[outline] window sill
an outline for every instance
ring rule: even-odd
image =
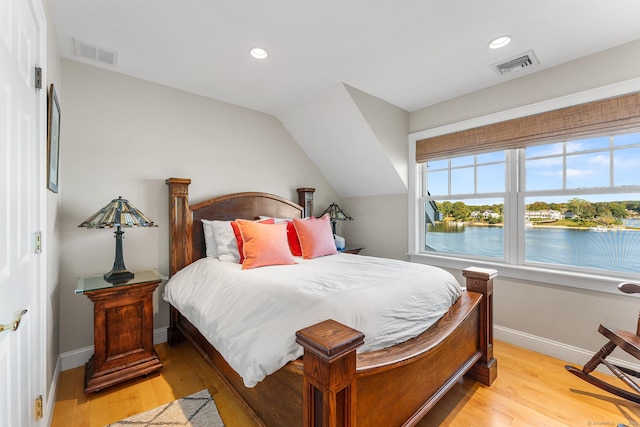
[[[600,275],[582,272],[558,270],[535,266],[522,266],[508,265],[503,263],[476,259],[419,253],[409,253],[410,261],[446,268],[460,270],[472,266],[494,269],[498,271],[498,279],[502,278],[550,284],[619,295],[624,295],[617,288],[618,283],[626,281],[640,281],[639,275],[630,273],[626,275],[622,273],[617,276]]]

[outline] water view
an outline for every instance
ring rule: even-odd
[[[640,272],[640,230],[626,229],[615,229],[603,231],[586,228],[542,227],[537,226],[525,229],[525,253],[526,261],[566,265],[626,272]],[[440,223],[435,226],[429,225],[426,237],[427,251],[465,254],[504,259],[504,235],[502,226],[476,226],[451,223]],[[640,228],[640,219],[623,219],[624,226]]]

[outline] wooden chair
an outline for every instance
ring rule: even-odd
[[[605,359],[617,347],[625,351],[640,361],[640,316],[635,333],[613,329],[601,324],[597,330],[609,340],[581,369],[568,365],[564,367],[578,377],[606,391],[636,403],[640,403],[640,386],[631,377],[640,378],[640,372],[612,364]],[[595,370],[599,364],[604,364],[617,377],[629,387],[633,392],[618,387],[610,384],[591,375],[591,372]],[[640,293],[640,284],[626,282],[618,285],[618,289],[627,294]]]

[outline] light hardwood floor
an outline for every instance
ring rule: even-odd
[[[420,427],[444,426],[461,427],[468,426],[487,427],[510,426],[640,426],[640,406],[616,397],[582,381],[565,371],[564,362],[501,342],[496,342],[494,352],[499,364],[498,377],[490,388],[468,380],[459,381],[453,388],[420,423]],[[248,427],[254,425],[221,383],[213,370],[190,345],[186,343],[171,349],[167,344],[159,344],[156,349],[165,367],[159,372],[87,395],[83,391],[84,367],[63,372],[59,381],[52,423],[52,427],[101,426],[150,409],[173,400],[208,388],[214,397],[226,427]],[[611,378],[600,374],[601,378]]]

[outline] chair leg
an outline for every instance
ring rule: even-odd
[[[587,382],[612,394],[616,395],[632,402],[640,404],[640,395],[638,394],[632,393],[607,383],[589,374],[583,372],[579,369],[569,365],[564,366],[568,371]]]
[[[637,378],[640,378],[640,372],[621,366],[615,365],[616,367],[627,374]]]
[[[607,361],[603,359],[602,363],[606,365],[616,377],[617,377],[629,387],[635,391],[635,392],[640,394],[640,387],[620,369],[616,366],[611,364]]]
[[[594,371],[601,362],[608,356],[612,353],[616,346],[612,341],[610,341],[602,347],[584,366],[582,370],[586,375]]]
[[[565,369],[571,373],[593,385],[613,394],[636,403],[640,404],[640,387],[631,379],[625,374],[627,373],[638,377],[638,373],[612,364],[604,359],[609,356],[616,346],[612,341],[609,341],[584,365],[583,370],[566,364]],[[601,363],[608,367],[615,376],[636,392],[635,394],[628,391],[612,385],[608,383],[590,375],[597,367]]]

